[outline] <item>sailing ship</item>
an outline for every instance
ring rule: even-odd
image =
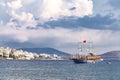
[[[78,54],[77,54],[73,57],[70,59],[72,60],[76,63],[89,63],[87,62],[94,63],[102,60],[100,55],[95,55],[94,52],[93,43],[92,42],[88,42],[85,40],[82,42],[80,42],[80,47],[79,45],[78,52],[79,50]]]

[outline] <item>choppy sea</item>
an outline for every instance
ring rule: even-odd
[[[19,60],[13,61],[15,60],[0,60],[0,80],[120,80],[120,61],[118,60],[114,60],[110,61],[111,63],[112,64],[107,64],[106,61],[101,62],[93,64],[76,64],[73,62],[68,60],[62,61],[47,61],[33,60],[29,61]]]

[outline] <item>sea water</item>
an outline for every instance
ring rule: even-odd
[[[47,61],[33,60],[29,61],[19,60],[0,60],[0,80],[120,80],[120,61],[111,61],[110,60],[111,64],[106,63],[106,61],[101,62],[97,63],[83,64],[76,64],[72,61],[67,60],[63,61]]]

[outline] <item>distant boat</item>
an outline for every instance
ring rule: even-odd
[[[109,61],[105,62],[108,64],[111,64],[111,62]]]
[[[72,60],[76,63],[93,63],[103,60],[103,58],[102,60],[100,55],[95,55],[93,51],[94,51],[93,44],[92,46],[92,42],[88,42],[88,44],[85,39],[83,42],[80,42],[80,47],[78,48],[79,50],[78,54],[77,54],[73,57],[70,59]]]

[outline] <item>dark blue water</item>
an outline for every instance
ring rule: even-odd
[[[0,80],[120,80],[120,61],[111,61],[111,64],[107,64],[106,62],[102,62],[93,64],[75,64],[71,61],[41,61],[37,60],[29,61],[14,61],[0,60]]]

